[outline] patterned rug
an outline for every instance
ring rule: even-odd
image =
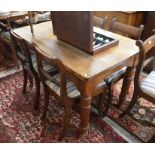
[[[6,70],[10,69],[16,66],[12,61],[11,59],[6,58],[1,60],[0,58],[0,72]]]
[[[0,142],[14,142],[19,143],[23,142],[28,143],[37,142],[35,143],[41,142],[48,143],[57,142],[58,135],[61,129],[61,123],[63,119],[63,108],[58,104],[56,99],[50,96],[50,106],[49,106],[46,120],[44,124],[42,124],[41,119],[41,111],[37,114],[32,111],[32,101],[34,92],[34,88],[28,87],[27,93],[24,96],[22,93],[22,83],[23,79],[22,72],[19,72],[4,78],[0,80]],[[76,138],[74,130],[71,128],[67,133],[65,137],[62,142],[77,143],[97,143],[102,142],[111,143],[118,142],[122,143],[127,142],[123,138],[116,133],[107,123],[98,118],[99,117],[91,112],[90,120],[90,124],[91,124],[89,132],[79,139]],[[74,126],[79,126],[80,121],[78,112],[73,111],[73,117],[70,123],[76,125]],[[40,108],[42,110],[43,98],[41,94],[40,104]]]
[[[28,87],[27,93],[24,96],[22,93],[22,83],[23,79],[22,72],[20,72],[9,76],[0,80],[0,142],[57,142],[58,134],[61,129],[61,123],[63,119],[63,108],[58,104],[56,99],[50,96],[50,105],[49,107],[46,121],[43,126],[40,120],[41,112],[38,114],[33,113],[32,108],[32,101],[34,92],[34,88]],[[155,112],[154,110],[155,106],[151,103],[145,100],[141,100],[141,102],[137,103],[132,110],[129,116],[125,115],[123,118],[118,117],[121,112],[121,110],[125,109],[131,98],[133,90],[133,83],[130,88],[130,92],[127,98],[127,102],[119,109],[114,106],[118,101],[118,97],[121,89],[122,81],[119,81],[115,88],[115,97],[113,100],[113,104],[109,111],[108,116],[127,131],[135,136],[144,142],[148,142],[155,133],[155,127],[151,127],[155,124]],[[126,142],[123,138],[116,133],[107,123],[100,119],[95,114],[91,113],[90,122],[91,126],[88,134],[83,137],[79,139],[76,139],[74,130],[70,129],[66,136],[62,142],[83,142],[88,143],[99,142]],[[71,123],[78,127],[80,122],[79,115],[77,112],[73,111],[73,117]],[[43,99],[41,94],[40,105],[40,109],[42,109]]]
[[[134,87],[133,81],[130,87],[129,93],[127,97],[127,100],[119,109],[114,106],[118,103],[118,96],[119,96],[122,84],[122,81],[119,81],[115,87],[114,96],[115,96],[113,100],[113,106],[110,108],[108,116],[122,127],[132,134],[134,135],[142,141],[145,142],[149,142],[150,140],[154,142],[155,142],[155,138],[154,140],[151,140],[151,138],[155,133],[155,106],[153,103],[146,101],[148,100],[141,99],[136,103],[130,113],[131,114],[125,115],[123,118],[119,117],[119,115],[121,112],[121,111],[125,110],[131,100],[132,95]]]

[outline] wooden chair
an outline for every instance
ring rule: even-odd
[[[149,101],[150,102],[155,103],[155,61],[154,63],[154,67],[152,71],[147,76],[144,80],[141,81],[140,79],[141,73],[142,72],[144,67],[151,61],[155,58],[155,52],[151,49],[155,48],[155,35],[153,35],[145,41],[144,42],[140,40],[137,41],[136,44],[139,48],[140,53],[139,56],[139,63],[138,63],[134,79],[134,90],[131,102],[130,103],[126,110],[123,112],[121,116],[130,112],[130,111],[137,102],[139,98],[143,98]]]
[[[40,89],[40,82],[39,77],[33,66],[33,63],[35,63],[35,60],[32,61],[32,55],[30,51],[26,45],[25,41],[21,38],[15,34],[11,30],[11,35],[14,46],[12,47],[16,48],[13,50],[17,51],[17,55],[22,65],[23,71],[24,80],[23,81],[23,91],[21,92],[25,93],[26,92],[27,82],[27,78],[29,78],[31,86],[33,85],[33,78],[35,81],[35,85],[36,89],[35,93],[36,91],[34,98],[34,109],[36,110],[38,108]]]
[[[140,39],[142,32],[144,28],[144,26],[142,25],[138,28],[133,26],[127,25],[116,21],[116,18],[113,18],[110,25],[110,31],[115,32],[120,32],[129,37],[133,38],[137,40]],[[105,80],[109,88],[109,95],[110,97],[109,102],[111,105],[112,101],[113,93],[114,86],[120,79],[124,78],[126,70],[126,67],[125,67],[120,70],[114,73],[109,77]],[[116,106],[120,106],[119,104]]]
[[[33,85],[33,78],[35,82],[35,88],[34,105],[34,109],[37,110],[39,104],[40,90],[40,80],[38,75],[38,71],[36,59],[36,56],[34,52],[30,50],[29,44],[26,42],[21,38],[15,34],[14,33],[12,30],[10,33],[11,35],[14,46],[12,46],[16,49],[14,49],[17,53],[17,57],[18,57],[22,65],[24,78],[23,83],[23,91],[21,92],[25,93],[26,92],[27,82],[28,77],[29,79],[31,88]],[[54,69],[53,67],[48,65],[44,62],[44,68],[47,72],[55,70]]]
[[[35,44],[33,47],[32,47],[35,52],[36,50],[37,55],[37,59],[38,69],[41,81],[42,81],[44,92],[44,107],[42,116],[42,120],[44,120],[46,116],[47,111],[49,102],[49,95],[50,93],[57,98],[64,107],[65,113],[63,128],[59,138],[59,140],[62,140],[69,126],[69,124],[71,117],[71,111],[73,104],[78,102],[80,98],[80,93],[77,89],[73,82],[72,82],[68,76],[70,74],[66,74],[69,72],[65,67],[61,61],[55,57],[51,58],[50,58],[43,54],[45,53],[39,49]],[[106,89],[104,88],[107,88],[106,84],[103,80],[98,86],[92,95],[95,96],[99,95],[103,96],[104,93],[103,93]],[[45,71],[42,64],[43,61],[45,61],[51,65],[56,67],[59,71],[59,72],[52,74]],[[107,108],[105,111],[107,111],[108,107],[107,105],[106,109]],[[103,102],[101,99],[100,102]]]
[[[93,25],[102,29],[104,29],[104,28],[108,22],[108,17],[107,16],[103,18],[95,16],[93,16],[93,20],[94,24]]]

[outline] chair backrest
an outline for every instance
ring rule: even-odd
[[[68,96],[67,93],[67,89],[66,85],[67,81],[67,77],[64,65],[63,64],[60,59],[56,58],[57,57],[50,58],[47,56],[45,54],[41,49],[34,44],[32,46],[31,44],[31,49],[36,53],[37,57],[38,72],[41,80],[45,85],[45,81],[49,80],[49,81],[54,83],[55,84],[60,87],[60,99],[63,95],[63,97],[67,97]],[[59,81],[55,78],[54,77],[55,73],[56,75],[55,68],[53,71],[49,72],[45,71],[43,67],[43,62],[45,62],[50,65],[56,67],[58,69],[57,72],[58,73],[59,71],[60,77],[60,81]]]
[[[32,52],[31,52],[29,47],[26,45],[28,45],[25,40],[18,36],[12,31],[10,31],[11,36],[14,46],[15,49],[17,53],[17,55],[21,62],[23,67],[26,69],[29,69],[34,71],[31,57]]]
[[[108,17],[107,16],[103,18],[95,16],[93,16],[93,23],[94,21],[93,25],[102,29],[105,27],[108,22]]]
[[[116,21],[116,18],[113,18],[110,24],[110,26],[109,30],[115,33],[120,33],[128,37],[132,38],[136,40],[139,40],[141,38],[142,32],[144,28],[143,24],[142,26],[141,24],[140,27],[136,27],[129,25],[121,23]]]
[[[141,89],[140,84],[140,76],[143,69],[146,65],[147,62],[147,64],[155,58],[155,54],[154,50],[152,50],[155,46],[155,35],[152,36],[143,42],[144,41],[138,40],[136,43],[136,44],[139,48],[139,60],[136,71],[134,80],[135,84],[134,83],[135,87],[136,87],[140,89]],[[146,55],[149,55],[149,57],[146,57]],[[154,65],[154,69],[155,71],[155,67]]]

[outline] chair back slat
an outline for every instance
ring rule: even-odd
[[[37,46],[33,44],[31,47],[32,47],[33,51],[35,51],[35,52],[37,56],[37,62],[39,75],[41,79],[41,80],[44,84],[46,80],[48,80],[53,83],[60,87],[60,99],[61,97],[62,96],[67,96],[67,89],[66,85],[67,81],[65,72],[65,68],[63,64],[60,59],[59,59],[55,57],[51,58],[47,57],[41,49]],[[51,72],[46,72],[43,68],[43,62],[46,61],[46,63],[57,68],[57,73],[61,74],[60,75],[60,81],[59,81],[55,78],[54,77],[55,73],[52,72],[52,75]]]
[[[93,16],[93,23],[94,21],[93,25],[102,29],[104,29],[104,28],[108,22],[108,17],[107,16],[103,18],[95,16]]]
[[[28,47],[27,46],[25,41],[14,33],[13,31],[10,31],[11,36],[14,44],[14,46],[17,52],[17,55],[21,62],[23,64],[27,63],[32,65],[31,57],[31,53]]]
[[[113,32],[117,32],[115,33],[119,32],[126,36],[130,37],[136,40],[140,39],[141,37],[142,32],[144,28],[143,24],[142,26],[141,24],[140,27],[136,27],[129,25],[121,23],[116,21],[116,18],[113,18],[111,22],[109,30]]]

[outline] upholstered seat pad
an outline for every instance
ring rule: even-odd
[[[141,86],[143,91],[147,94],[154,98],[155,98],[155,71],[153,71],[144,79],[145,80],[141,82]]]
[[[113,82],[113,80],[121,76],[125,73],[126,69],[126,67],[125,67],[120,70],[116,72],[111,75],[105,80],[107,82],[105,83],[109,83]]]
[[[72,98],[79,97],[80,95],[80,93],[77,89],[73,82],[69,81],[67,83],[67,92],[69,97]],[[50,81],[51,80],[47,80],[45,83],[53,90],[60,96],[60,87],[56,84],[55,83]],[[102,86],[106,85],[105,81],[102,81],[102,82],[98,84],[97,89],[101,88]],[[60,82],[60,74],[57,74],[52,77],[54,78],[58,81]]]
[[[36,72],[38,73],[38,69],[37,64],[36,55],[34,54],[33,53],[31,57],[33,66]],[[43,62],[43,68],[46,72],[50,72],[54,67],[50,65],[45,62]]]
[[[9,32],[2,32],[1,34],[1,38],[7,41],[11,42],[11,36]]]
[[[70,98],[74,98],[80,96],[80,92],[77,90],[75,85],[70,81],[68,81],[67,84],[67,91],[68,95]],[[56,94],[60,96],[60,87],[56,84],[55,83],[50,81],[51,80],[46,80],[45,82],[51,89],[55,91]],[[60,74],[59,73],[55,75],[54,74],[53,78],[60,82]]]

